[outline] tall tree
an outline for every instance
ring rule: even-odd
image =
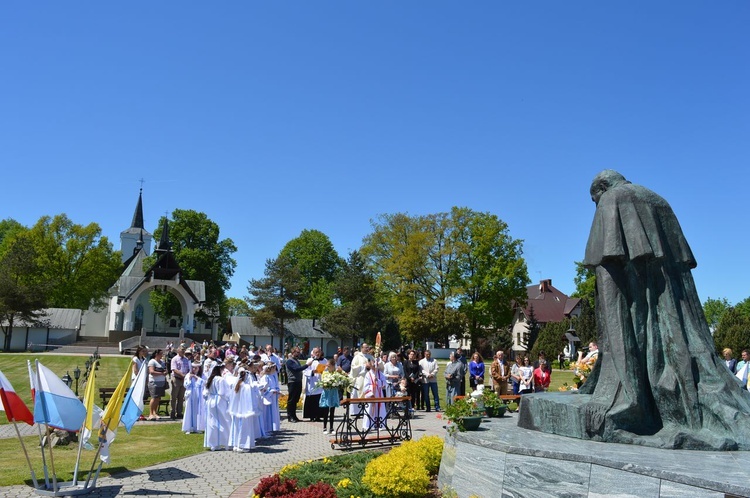
[[[713,299],[709,297],[703,304],[704,314],[710,329],[714,332],[725,312],[731,308],[729,301],[725,298],[717,299]]]
[[[544,352],[547,361],[550,367],[553,360],[556,360],[559,353],[562,352],[567,343],[565,336],[569,326],[566,320],[561,322],[549,322],[540,327],[539,334],[530,352],[532,358],[537,358],[540,353]]]
[[[298,268],[285,258],[280,256],[274,260],[267,259],[263,279],[250,279],[248,289],[250,296],[245,298],[250,306],[250,314],[253,324],[261,328],[270,328],[272,332],[280,336],[280,349],[284,348],[285,323],[299,318],[297,307],[300,301],[301,291],[303,280]]]
[[[47,298],[51,282],[44,277],[43,269],[39,266],[36,248],[29,234],[25,233],[3,242],[4,251],[0,256],[0,319],[5,325],[1,326],[4,333],[3,350],[8,351],[11,346],[14,322],[18,320],[33,322],[40,318],[40,310],[48,307]]]
[[[228,297],[227,302],[228,316],[250,316],[250,308],[245,300],[233,297]]]
[[[298,310],[302,318],[319,318],[326,315],[333,307],[333,291],[332,286],[341,265],[341,259],[335,250],[328,236],[317,230],[309,230],[305,229],[298,237],[289,241],[281,251],[280,255],[297,268],[302,278],[301,301]]]
[[[393,307],[402,331],[408,337],[421,340],[426,332],[425,324],[433,324],[435,337],[444,340],[441,330],[454,330],[457,325],[456,317],[463,317],[461,336],[468,332],[473,340],[505,329],[512,319],[512,302],[525,302],[528,277],[526,266],[522,256],[522,241],[513,239],[509,234],[507,225],[494,215],[455,207],[448,213],[440,213],[423,216],[411,216],[401,213],[381,216],[372,222],[373,232],[364,239],[362,252],[373,268],[378,279],[391,294]],[[435,306],[444,308],[445,312],[438,312]],[[440,324],[434,322],[442,318],[446,321]],[[449,310],[460,310],[460,316]]]
[[[529,315],[527,318],[527,331],[525,335],[526,349],[530,352],[532,351],[539,335],[541,329],[541,325],[536,318],[534,308],[531,304],[529,311]]]
[[[735,307],[729,309],[724,312],[717,326],[713,336],[715,348],[718,354],[725,348],[729,348],[733,350],[735,357],[739,356],[740,351],[749,347],[750,343],[750,317]]]
[[[493,330],[502,329],[511,322],[513,314],[513,303],[525,304],[527,296],[526,287],[529,282],[526,264],[522,256],[522,241],[511,238],[507,225],[494,214],[477,212],[465,208],[454,208],[451,213],[452,237],[456,264],[451,267],[451,289],[460,305],[460,310],[466,315],[469,333],[473,344],[477,344],[480,337],[490,336]]]
[[[588,300],[591,305],[593,306],[595,298],[596,286],[596,275],[593,269],[585,267],[582,262],[575,262],[576,268],[576,275],[574,278],[576,289],[572,296],[575,297]]]
[[[347,260],[343,262],[333,286],[335,298],[337,304],[324,318],[324,325],[326,330],[333,335],[341,339],[363,337],[368,341],[372,341],[378,331],[384,328],[389,315],[383,298],[374,277],[367,267],[364,260],[358,251],[352,251]]]
[[[204,281],[206,296],[205,309],[214,313],[218,311],[221,316],[227,316],[225,291],[230,288],[230,281],[237,264],[232,255],[238,250],[230,238],[220,239],[220,227],[204,213],[191,210],[175,209],[169,222],[169,235],[175,258],[183,271],[185,279]],[[163,318],[181,314],[181,310],[176,298],[167,292],[152,291],[149,299],[156,312]],[[161,216],[155,233],[162,233],[166,218]],[[148,261],[153,262],[155,257],[153,254]]]
[[[121,272],[121,260],[119,251],[114,251],[112,245],[106,237],[102,236],[100,227],[95,223],[91,223],[86,226],[75,224],[63,213],[52,218],[48,216],[43,217],[28,231],[38,256],[38,263],[51,286],[48,303],[49,307],[88,309],[90,305],[97,309],[102,306],[109,295],[108,291]]]

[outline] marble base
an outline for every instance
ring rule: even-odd
[[[484,419],[478,431],[446,435],[438,482],[440,488],[448,486],[456,491],[459,497],[618,497],[701,497],[750,496],[750,451],[726,452],[660,449],[634,445],[598,442],[571,438],[518,427],[518,412],[500,418]]]

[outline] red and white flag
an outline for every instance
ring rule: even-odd
[[[33,416],[28,408],[17,394],[8,380],[2,372],[0,372],[0,407],[6,414],[8,421],[23,421],[30,425],[34,425]]]
[[[32,402],[33,403],[35,402],[36,384],[36,376],[32,368],[30,360],[27,360],[27,363],[29,374],[30,385]]]

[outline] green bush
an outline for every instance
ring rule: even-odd
[[[377,496],[390,497],[420,497],[425,495],[430,485],[430,476],[438,473],[442,454],[443,440],[437,436],[429,436],[416,441],[410,441],[371,461],[366,467],[362,482],[366,486]]]

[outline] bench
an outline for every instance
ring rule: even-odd
[[[99,394],[102,406],[103,409],[108,403],[111,399],[116,389],[117,388],[99,388]],[[164,413],[164,415],[169,416],[171,408],[170,398],[166,397],[161,397],[158,409],[158,413]],[[147,391],[144,396],[144,405],[148,405],[149,395]]]
[[[521,395],[505,394],[507,395],[501,395],[499,396],[502,401],[507,405],[510,403],[514,402],[520,405],[521,399]]]
[[[345,408],[345,416],[336,429],[335,436],[329,440],[332,450],[337,445],[344,449],[350,449],[355,446],[362,447],[372,444],[384,445],[389,444],[393,445],[405,440],[410,440],[412,436],[409,409],[410,397],[388,397],[384,398],[348,398],[341,401],[341,406]],[[373,403],[385,403],[386,413],[382,419],[376,414],[374,418],[367,411],[367,405]],[[365,430],[364,423],[367,419],[369,427]],[[352,413],[352,407],[356,408],[357,413]]]

